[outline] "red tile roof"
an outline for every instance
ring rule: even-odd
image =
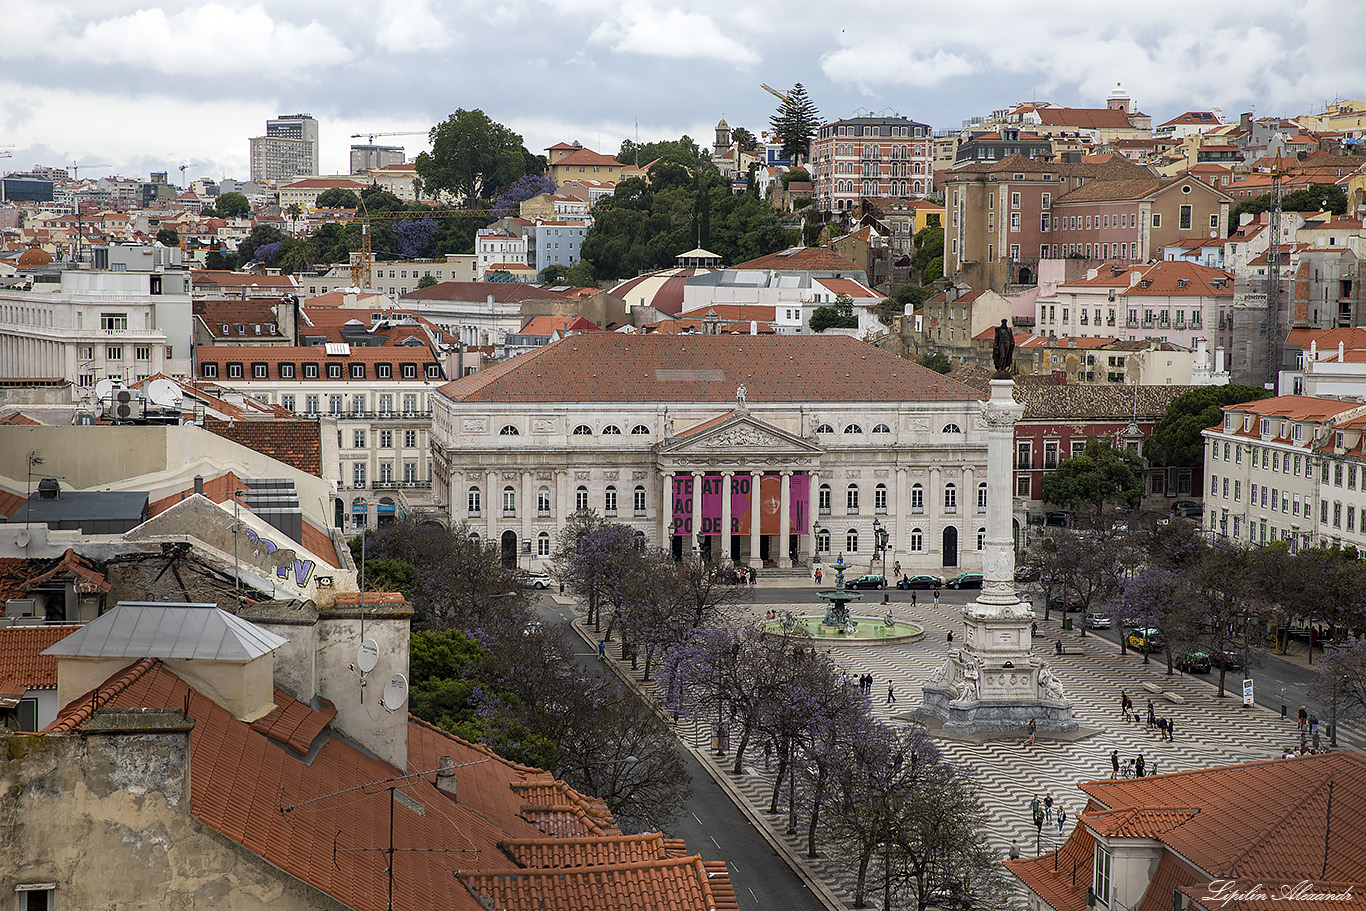
[[[78,624],[0,627],[0,680],[8,680],[28,689],[57,689],[57,661],[54,657],[42,655],[43,651],[83,627]]]
[[[618,908],[622,909],[692,907],[725,911],[737,908],[733,890],[717,888],[724,883],[728,887],[728,880],[713,877],[710,867],[697,856],[682,858],[671,858],[603,868],[592,867],[575,870],[527,870],[513,867],[476,873],[457,872],[457,878],[488,907],[508,911],[574,911],[587,908]]]
[[[321,478],[321,423],[316,420],[285,418],[265,420],[224,421],[206,416],[203,423],[204,428],[210,432],[268,456],[308,474]]]
[[[584,148],[580,148],[555,161],[550,167],[567,166],[610,166],[620,168],[625,167],[622,163],[609,156]]]
[[[40,423],[18,411],[14,411],[0,418],[0,425],[39,425]]]
[[[782,251],[757,258],[731,267],[736,270],[814,271],[852,273],[862,271],[858,265],[826,248],[818,247],[807,247],[789,251]]]
[[[1285,395],[1276,397],[1246,402],[1240,404],[1225,406],[1224,411],[1244,412],[1261,416],[1281,417],[1296,420],[1326,420],[1344,412],[1360,407],[1360,403],[1298,395]]]
[[[1057,107],[1043,107],[1035,109],[1043,125],[1067,127],[1075,129],[1132,129],[1127,112],[1117,109],[1084,109]]]
[[[737,386],[746,385],[750,402],[848,402],[965,401],[981,398],[977,390],[846,336],[686,336],[632,335],[604,332],[570,337],[440,387],[439,393],[453,400],[472,402],[536,402],[549,400],[591,402],[733,402]]]
[[[521,282],[467,282],[447,281],[425,288],[415,289],[402,296],[401,300],[468,301],[482,302],[491,297],[497,303],[518,303],[529,300],[577,300],[598,292],[594,289],[582,289],[574,288],[564,291],[557,291]]]
[[[349,189],[359,191],[366,188],[366,184],[343,178],[331,178],[320,177],[316,178],[306,178],[283,185],[280,189],[323,189],[334,188]]]

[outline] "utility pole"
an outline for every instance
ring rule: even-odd
[[[1279,338],[1280,279],[1281,197],[1283,172],[1278,154],[1271,173],[1270,205],[1268,230],[1270,234],[1267,252],[1268,278],[1265,321],[1266,331],[1266,381],[1274,393],[1278,379],[1281,348]]]

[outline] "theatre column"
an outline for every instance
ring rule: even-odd
[[[750,546],[749,565],[753,568],[758,569],[762,567],[760,533],[763,507],[761,495],[761,485],[762,473],[758,471],[751,471]]]
[[[789,548],[791,520],[790,484],[792,472],[788,470],[782,470],[781,476],[780,513],[777,564],[779,568],[790,569],[792,565]]]
[[[672,483],[673,473],[660,471],[660,491],[656,500],[659,504],[659,546],[666,550],[670,550],[672,546],[673,496]]]
[[[725,563],[731,560],[732,534],[732,488],[734,473],[726,471],[722,473],[722,489],[721,522],[719,541],[720,554],[715,556],[718,562]]]
[[[486,511],[486,542],[497,540],[496,517],[501,509],[501,489],[499,485],[500,474],[495,471],[486,471],[486,497],[483,505]]]

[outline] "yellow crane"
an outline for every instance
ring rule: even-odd
[[[417,135],[428,136],[430,131],[425,130],[421,131],[378,132],[351,134],[350,138],[367,138],[367,142],[372,145],[376,137],[408,136]]]
[[[761,83],[760,87],[780,100],[787,104],[791,104],[791,97],[785,92],[783,92],[770,86],[765,83]]]
[[[361,235],[361,243],[351,264],[353,284],[361,290],[371,290],[373,260],[370,226],[371,220],[415,220],[427,217],[438,219],[457,217],[464,218],[490,218],[488,211],[482,210],[450,208],[433,209],[429,212],[395,211],[381,212],[373,214],[368,213],[362,198],[361,205],[354,220],[360,221]]]

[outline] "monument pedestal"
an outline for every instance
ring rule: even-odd
[[[983,406],[988,426],[988,521],[983,566],[984,578],[982,595],[964,608],[964,647],[953,650],[924,687],[922,712],[940,720],[945,731],[953,733],[1024,732],[1033,719],[1039,732],[1070,733],[1078,728],[1059,682],[1044,661],[1031,654],[1033,610],[1018,599],[1014,589],[1014,551],[1011,527],[1013,425],[1024,409],[1013,400],[1013,380],[991,380],[991,399]]]

